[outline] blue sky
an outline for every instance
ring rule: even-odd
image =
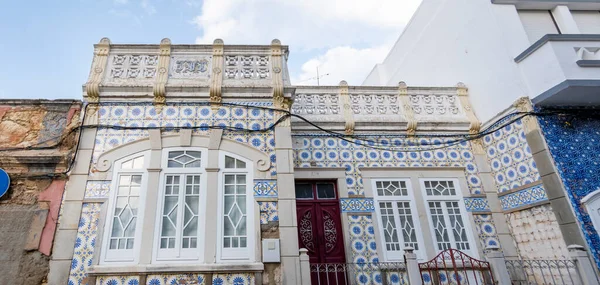
[[[0,98],[45,98],[49,99],[68,98],[81,99],[81,85],[86,82],[93,53],[93,44],[103,37],[109,37],[113,43],[159,43],[162,38],[169,37],[174,44],[211,43],[217,37],[224,39],[225,44],[269,44],[272,38],[278,38],[290,47],[290,57],[288,63],[293,83],[306,85],[317,83],[313,78],[318,65],[321,74],[330,74],[322,78],[321,84],[336,84],[341,80],[346,80],[351,84],[359,85],[375,64],[383,59],[421,0],[383,0],[377,1],[331,0],[204,0],[76,0],[34,1],[5,1],[0,11]]]

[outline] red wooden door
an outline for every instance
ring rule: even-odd
[[[296,197],[299,241],[300,248],[307,248],[311,264],[336,263],[342,264],[345,263],[345,257],[341,217],[336,186],[334,182],[320,181],[296,181]],[[346,277],[342,271],[338,273],[329,273],[329,277],[325,272],[320,274],[316,273],[312,274],[313,284],[325,284],[322,280],[336,280],[333,284],[346,284],[344,281]],[[339,269],[342,267],[335,267]]]

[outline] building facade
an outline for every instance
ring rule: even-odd
[[[497,0],[468,2],[437,0],[424,0],[411,21],[383,63],[376,66],[365,81],[364,85],[390,85],[401,80],[413,84],[444,85],[459,78],[468,83],[475,114],[489,125],[512,112],[530,112],[538,119],[525,130],[524,142],[531,151],[538,173],[534,180],[536,197],[533,208],[507,214],[508,224],[516,243],[516,252],[504,250],[504,254],[533,258],[552,258],[564,254],[564,250],[545,250],[548,244],[561,243],[557,248],[573,244],[585,245],[592,253],[596,266],[600,268],[599,217],[596,191],[600,186],[595,176],[597,154],[594,142],[598,131],[593,114],[599,103],[597,94],[600,86],[600,74],[598,52],[600,41],[600,3],[596,1],[511,1]],[[502,174],[495,177],[501,199],[525,187],[517,183],[505,183],[514,168],[519,173],[519,166],[512,165]],[[503,145],[492,145],[486,152],[492,168],[502,165],[505,159],[496,156]],[[511,105],[523,105],[523,100],[532,101],[533,105],[516,111]],[[443,43],[443,50],[435,43]]]
[[[225,45],[218,39],[211,45],[174,45],[166,38],[158,45],[120,45],[103,38],[94,48],[94,57],[88,81],[84,86],[81,136],[62,204],[48,276],[48,284],[150,284],[307,284],[301,269],[301,248],[306,249],[311,264],[334,263],[354,265],[404,261],[404,250],[411,246],[419,261],[429,260],[445,249],[455,248],[481,260],[489,250],[500,248],[506,257],[567,257],[567,243],[535,158],[546,144],[531,144],[530,134],[541,134],[537,120],[516,115],[531,108],[530,101],[523,99],[506,109],[497,119],[482,125],[473,111],[467,87],[462,82],[449,87],[412,87],[402,83],[385,87],[349,86],[342,81],[339,86],[291,86],[287,69],[288,49],[277,40],[266,46]],[[401,284],[407,276],[388,274],[375,270],[355,273],[350,284],[386,284]]]
[[[81,102],[73,100],[0,100],[0,167],[9,175],[10,183],[8,190],[0,199],[0,255],[2,259],[0,263],[0,273],[4,284],[43,284],[48,274],[50,257],[53,252],[53,242],[59,211],[71,160],[75,152],[78,131]]]

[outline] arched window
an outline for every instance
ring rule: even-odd
[[[115,162],[114,176],[111,193],[108,206],[107,221],[107,225],[105,231],[103,246],[103,260],[107,261],[122,262],[130,262],[135,260],[136,254],[139,250],[140,236],[140,226],[141,216],[143,212],[141,208],[144,197],[144,190],[146,186],[147,176],[146,172],[148,160],[148,152],[142,152]]]
[[[251,163],[243,158],[225,152],[221,152],[219,165],[221,174],[220,180],[219,203],[219,233],[218,248],[219,260],[252,260],[254,253],[254,212],[251,183],[253,181],[252,174]]]
[[[156,247],[156,260],[197,261],[201,259],[203,250],[204,218],[204,211],[206,203],[206,195],[205,150],[192,148],[172,148],[163,150],[161,179],[159,191],[159,201],[157,219]]]

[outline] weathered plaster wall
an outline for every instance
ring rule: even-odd
[[[6,170],[11,178],[10,190],[0,199],[0,260],[0,276],[2,276],[1,284],[42,284],[46,278],[60,204],[66,181],[64,177],[53,177],[53,173],[64,171],[74,150],[76,135],[71,129],[78,126],[80,103],[76,101],[16,100],[0,100],[0,167]],[[24,150],[20,148],[29,146],[51,146],[44,150]]]
[[[565,259],[569,258],[568,251],[554,214],[549,204],[546,204],[527,209],[506,214],[509,227],[512,233],[520,255],[521,259]]]
[[[598,162],[600,155],[600,120],[592,118],[584,118],[580,116],[545,116],[538,118],[551,154],[566,190],[573,209],[589,248],[598,266],[600,267],[600,235],[594,227],[585,207],[580,201],[588,194],[600,188],[600,166]]]

